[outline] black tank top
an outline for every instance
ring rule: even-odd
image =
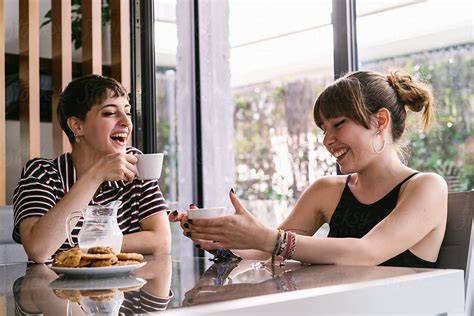
[[[345,238],[361,238],[387,216],[388,216],[395,207],[397,203],[400,189],[402,185],[417,173],[413,173],[401,182],[382,198],[376,202],[371,204],[364,204],[359,202],[352,193],[348,185],[351,175],[348,176],[346,182],[341,198],[329,222],[330,229],[328,237]],[[386,266],[414,267],[423,268],[434,268],[436,263],[424,260],[418,257],[408,250],[407,250],[379,265]]]

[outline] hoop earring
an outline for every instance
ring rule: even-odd
[[[376,150],[375,145],[375,139],[380,135],[381,137],[381,132],[379,129],[375,134],[372,140],[372,148],[374,152],[378,154],[382,152],[384,150],[386,142],[385,139],[381,139],[383,140],[382,147],[378,150]]]
[[[76,134],[74,134],[75,141],[76,143],[80,143],[80,139],[78,135]]]

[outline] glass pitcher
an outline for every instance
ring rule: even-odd
[[[113,201],[104,206],[100,205],[90,205],[82,209],[82,211],[75,211],[68,216],[66,222],[66,232],[67,230],[69,244],[74,248],[74,244],[71,233],[73,228],[71,224],[73,219],[83,217],[83,223],[78,236],[78,243],[80,248],[83,253],[87,253],[89,248],[98,246],[105,247],[111,247],[116,254],[120,253],[123,239],[123,235],[118,225],[117,218],[117,211],[121,204],[121,201]]]

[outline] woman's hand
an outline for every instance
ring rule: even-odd
[[[277,230],[272,230],[264,225],[256,218],[246,210],[232,190],[230,196],[231,201],[235,209],[234,215],[208,219],[195,219],[187,221],[188,227],[184,227],[188,230],[188,237],[198,243],[203,250],[212,250],[221,248],[230,249],[257,249],[272,253],[277,237]]]
[[[191,225],[188,221],[188,217],[186,213],[175,210],[169,214],[169,221],[172,222],[180,222],[180,225],[183,231],[183,235],[187,237],[191,237],[191,228],[190,230]],[[194,204],[190,204],[189,208],[192,209],[197,209],[198,207]]]
[[[114,181],[123,180],[132,183],[137,173],[136,163],[137,161],[137,157],[131,154],[113,153],[115,154],[110,154],[103,157],[96,162],[90,170],[92,175],[98,178],[101,182],[106,181]]]

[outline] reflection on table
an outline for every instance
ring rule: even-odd
[[[13,290],[15,305],[15,313],[19,315],[35,314],[66,315],[98,315],[143,314],[165,310],[172,296],[170,288],[171,280],[171,257],[165,256],[150,259],[145,266],[132,275],[108,276],[104,277],[96,276],[79,277],[59,276],[45,264],[34,264],[27,268],[24,275],[14,281]]]
[[[287,262],[283,266],[252,260],[213,263],[206,258],[157,256],[146,258],[147,264],[129,275],[101,278],[89,276],[81,279],[59,276],[46,265],[32,264],[27,268],[25,264],[0,266],[0,273],[6,276],[4,292],[0,292],[0,308],[3,300],[7,314],[33,314],[38,313],[54,315],[109,315],[141,313],[146,314],[167,309],[165,313],[193,315],[202,314],[217,314],[236,315],[240,313],[282,313],[311,311],[317,306],[316,312],[353,312],[438,313],[449,312],[462,313],[464,306],[464,287],[462,271],[401,268],[395,267],[369,267],[326,265],[306,265],[296,262]]]

